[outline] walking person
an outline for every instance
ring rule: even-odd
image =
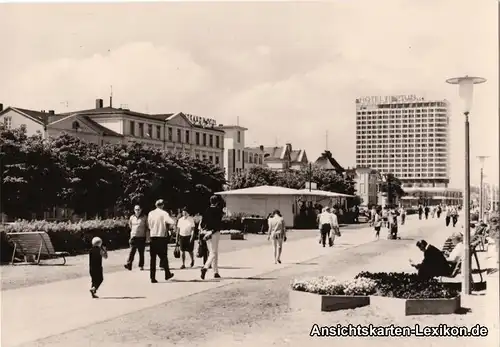
[[[425,219],[428,220],[428,216],[429,216],[430,209],[428,205],[426,205],[424,209]]]
[[[170,271],[169,266],[167,253],[169,236],[169,228],[175,225],[175,221],[170,216],[164,209],[164,203],[161,199],[155,202],[156,209],[152,210],[148,215],[148,225],[150,233],[150,277],[151,283],[157,283],[156,276],[156,258],[160,258],[160,268],[163,268],[165,272],[165,280],[168,280],[175,275]]]
[[[191,258],[190,267],[194,267],[194,257],[193,253],[194,249],[194,236],[195,223],[193,219],[189,214],[188,210],[185,207],[182,211],[182,216],[178,219],[177,224],[176,242],[180,247],[182,264],[180,269],[185,269],[186,252]]]
[[[419,221],[420,220],[422,220],[423,209],[422,205],[419,205],[418,210]]]
[[[333,220],[332,219],[332,214],[328,211],[329,209],[328,207],[324,207],[322,211],[323,212],[319,214],[319,218],[318,227],[320,231],[321,235],[321,243],[325,248],[326,246],[326,240],[330,238],[329,236],[332,229]]]
[[[268,240],[272,239],[273,249],[275,264],[277,263],[281,264],[281,258],[283,243],[287,240],[285,223],[283,218],[279,210],[275,210],[272,215],[272,217],[268,219]]]
[[[458,211],[456,207],[454,206],[452,207],[451,216],[453,227],[456,227],[456,225],[458,221]]]
[[[401,225],[404,225],[405,224],[406,216],[406,209],[402,206],[401,206],[398,211],[400,216],[401,221]]]
[[[446,227],[448,227],[450,223],[451,219],[451,207],[449,206],[447,206],[446,211],[445,221]]]
[[[202,216],[200,232],[204,234],[203,238],[207,244],[207,248],[209,253],[208,258],[201,270],[201,279],[205,279],[206,273],[209,268],[212,264],[214,272],[214,278],[220,278],[218,266],[218,249],[220,238],[220,231],[223,214],[223,210],[219,204],[219,198],[214,194],[210,199],[210,205]]]
[[[378,240],[380,236],[380,231],[383,223],[383,219],[382,217],[381,210],[377,210],[377,211],[374,216],[374,224],[375,236]]]
[[[388,227],[388,219],[389,209],[386,205],[382,211],[382,215],[383,225],[386,227]]]
[[[146,215],[144,215],[140,206],[136,205],[134,208],[134,214],[130,217],[129,221],[130,233],[130,241],[129,239],[130,250],[128,258],[126,263],[124,266],[128,271],[132,270],[132,266],[136,252],[140,253],[139,254],[139,267],[141,271],[144,269],[145,258],[144,254],[145,252],[145,248],[148,235],[148,226],[147,219]]]
[[[437,214],[437,218],[439,219],[442,212],[442,208],[441,205],[438,205],[436,213]]]
[[[96,293],[100,286],[104,282],[103,273],[102,258],[107,259],[108,255],[106,249],[102,244],[102,240],[98,237],[94,237],[92,240],[92,247],[89,253],[89,271],[91,278],[91,287],[90,291],[92,298],[98,298]]]

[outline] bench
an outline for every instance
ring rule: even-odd
[[[42,256],[50,259],[57,258],[62,258],[64,266],[66,263],[66,257],[70,254],[67,252],[59,252],[55,251],[49,236],[46,232],[38,231],[40,232],[23,232],[7,233],[8,240],[13,243],[14,247],[11,262],[13,266],[17,251],[26,259],[29,256],[35,256],[35,264],[39,265],[41,261]]]

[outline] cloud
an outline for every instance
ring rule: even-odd
[[[9,54],[0,56],[0,74],[4,77],[0,87],[1,102],[33,109],[61,109],[61,102],[68,101],[71,110],[91,108],[96,98],[107,98],[112,83],[115,105],[124,104],[137,111],[164,112],[182,111],[216,119],[221,123],[239,123],[249,128],[247,139],[258,144],[273,145],[278,138],[279,143],[291,142],[295,148],[305,148],[312,160],[324,149],[328,130],[329,148],[343,166],[353,165],[355,157],[355,98],[362,95],[419,94],[429,98],[449,99],[453,105],[450,131],[452,180],[461,182],[463,174],[463,150],[463,119],[458,111],[457,88],[444,84],[445,79],[456,75],[477,74],[488,78],[490,82],[477,88],[471,127],[472,157],[483,153],[498,157],[497,46],[495,4],[487,2],[446,0],[439,1],[387,0],[381,2],[361,0],[328,4],[257,4],[229,3],[197,5],[184,4],[138,5],[95,7],[95,14],[88,4],[82,16],[74,6],[66,19],[48,12],[29,19],[39,23],[23,28],[9,44]],[[3,20],[0,14],[0,33],[16,31],[24,11]],[[41,42],[46,35],[53,37],[47,47],[16,45],[16,42]],[[486,166],[490,176],[498,177],[498,170],[493,163]],[[124,21],[109,29],[111,19],[118,16]],[[54,29],[64,26],[64,21],[72,23],[69,32]],[[477,181],[476,170],[473,166],[473,181]]]

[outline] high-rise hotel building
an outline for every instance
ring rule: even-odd
[[[448,165],[448,143],[449,103],[445,100],[428,101],[413,95],[405,96],[371,97],[363,97],[356,100],[356,166],[374,168],[383,174],[392,173],[401,180],[405,187],[417,186],[422,187],[447,187],[449,182]]]

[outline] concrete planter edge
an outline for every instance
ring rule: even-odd
[[[310,310],[328,312],[361,307],[370,305],[370,297],[368,296],[329,295],[323,295],[289,289],[289,305],[291,309],[306,310]]]

